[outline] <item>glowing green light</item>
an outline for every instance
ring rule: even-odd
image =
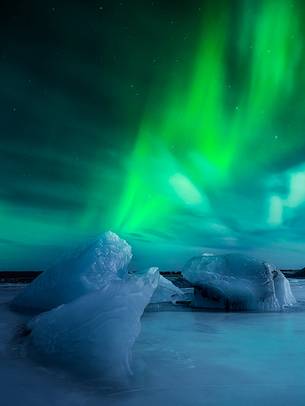
[[[272,196],[270,200],[270,205],[269,212],[268,223],[273,226],[282,224],[283,216],[283,203],[282,199],[278,196]]]
[[[179,197],[187,204],[198,204],[202,202],[202,198],[201,195],[194,185],[183,175],[178,173],[170,177],[169,182],[169,183],[174,189]]]
[[[199,214],[209,210],[211,215],[218,216],[219,211],[226,212],[226,199],[215,201],[215,197],[235,188],[241,182],[252,182],[251,177],[258,176],[265,166],[273,160],[281,159],[290,151],[275,144],[274,130],[278,136],[278,117],[283,107],[298,90],[298,72],[302,58],[301,24],[296,5],[284,0],[266,0],[255,3],[248,1],[240,2],[238,13],[231,13],[231,2],[225,1],[210,6],[205,10],[202,26],[202,32],[190,71],[179,78],[182,85],[175,83],[169,86],[164,110],[158,117],[158,123],[153,119],[157,116],[151,111],[146,112],[130,164],[130,170],[117,217],[117,228],[127,232],[138,231],[154,222],[165,226],[170,224],[171,209],[189,209],[195,205]],[[282,223],[286,207],[299,205],[305,198],[303,190],[300,186],[304,181],[303,174],[296,174],[291,179],[290,194],[285,202],[280,196],[272,195],[269,200],[270,212],[264,219],[265,223],[274,226]],[[235,37],[228,36],[233,23],[235,28]],[[300,141],[296,139],[289,145],[293,149]],[[266,212],[262,203],[260,214]]]

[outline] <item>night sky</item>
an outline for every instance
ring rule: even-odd
[[[0,95],[1,118],[0,169],[0,269],[39,269],[56,261],[65,251],[110,228],[131,242],[141,265],[159,265],[165,268],[173,268],[190,255],[204,251],[221,252],[244,252],[264,258],[282,267],[305,267],[305,6],[302,0],[134,1],[58,1],[5,1],[1,2]]]

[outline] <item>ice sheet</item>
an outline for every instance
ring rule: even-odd
[[[304,348],[305,330],[304,320],[305,312],[305,280],[291,280],[292,293],[298,298],[298,306],[295,310],[276,313],[233,313],[190,311],[186,308],[174,312],[170,311],[143,314],[141,332],[135,344],[133,353],[134,373],[129,387],[102,387],[93,380],[76,380],[64,371],[33,363],[22,354],[16,355],[16,345],[12,338],[21,323],[26,320],[26,316],[11,312],[3,299],[7,302],[15,295],[15,290],[9,292],[0,288],[0,342],[0,378],[1,406],[8,406],[55,406],[143,406],[168,405],[191,406],[234,406],[239,405],[304,406],[305,390],[305,352]]]

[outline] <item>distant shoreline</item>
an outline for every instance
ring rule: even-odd
[[[0,271],[0,284],[3,283],[29,283],[31,282],[40,275],[43,271],[13,271],[7,270],[9,271]],[[159,272],[166,277],[176,276],[181,276],[181,272],[161,272],[163,271]]]
[[[43,272],[44,271],[0,271],[0,283],[29,283],[31,282]]]
[[[39,276],[43,271],[0,271],[0,284],[9,283],[29,283]],[[288,278],[305,278],[305,268],[299,270],[282,270],[283,274]],[[168,278],[172,276],[178,277],[181,276],[181,272],[163,272],[159,272],[164,276]]]

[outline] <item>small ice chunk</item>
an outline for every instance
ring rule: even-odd
[[[158,303],[169,302],[176,303],[176,301],[183,301],[184,299],[184,294],[182,290],[177,287],[170,281],[161,275],[160,274],[159,282],[157,288],[154,293],[151,299],[150,303]]]
[[[256,259],[240,254],[227,254],[225,255],[204,255],[190,259],[184,267],[182,276],[195,286],[194,298],[191,304],[195,307],[212,308],[234,310],[245,310],[276,311],[296,303],[290,288],[289,283],[282,273],[272,266]]]
[[[67,303],[83,295],[93,291],[103,289],[107,287],[111,281],[127,277],[127,267],[132,257],[131,248],[126,241],[121,239],[114,233],[109,231],[105,233],[99,238],[89,244],[86,248],[80,249],[72,256],[62,261],[44,272],[29,285],[23,289],[21,293],[13,300],[12,307],[17,310],[38,312],[42,311],[49,310],[62,304]]]
[[[29,335],[27,336],[29,353],[34,357],[49,363],[65,367],[77,373],[93,376],[98,379],[115,380],[123,380],[132,373],[130,365],[132,347],[140,331],[140,319],[146,306],[149,302],[158,283],[159,273],[156,268],[150,268],[142,277],[132,276],[124,280],[114,280],[104,289],[88,293],[73,301],[41,314],[31,320],[28,324]]]
[[[268,264],[267,266],[271,267],[272,272],[273,276],[274,286],[275,290],[275,294],[281,308],[289,306],[296,304],[296,300],[291,290],[290,284],[288,280],[281,271],[278,270],[272,266]]]

